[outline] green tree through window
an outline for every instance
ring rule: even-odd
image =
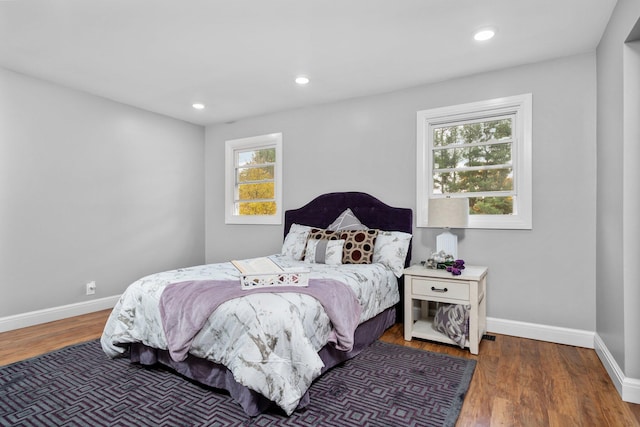
[[[432,190],[434,194],[446,194],[463,193],[469,198],[470,214],[503,215],[513,213],[513,177],[512,154],[513,145],[512,126],[512,119],[508,117],[498,119],[434,127],[432,148],[433,152],[433,186]]]
[[[447,197],[469,199],[469,214],[468,229],[532,229],[532,130],[533,122],[532,93],[523,94],[417,111],[417,146],[416,223],[418,227],[431,227],[428,213],[431,200]]]

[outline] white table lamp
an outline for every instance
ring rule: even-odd
[[[458,259],[457,243],[458,239],[456,235],[452,234],[448,229],[455,228],[464,228],[468,226],[469,203],[468,198],[452,198],[448,197],[444,198],[434,198],[429,200],[428,217],[428,227],[440,227],[445,229],[443,233],[437,236],[436,243],[436,252],[442,251],[454,257],[454,259]]]

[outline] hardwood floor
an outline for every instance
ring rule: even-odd
[[[403,324],[396,324],[383,335],[382,340],[393,343],[478,360],[473,379],[456,426],[609,426],[613,427],[640,426],[640,406],[623,402],[619,396],[594,350],[495,334],[495,341],[483,340],[480,345],[479,355],[475,356],[456,347],[437,344],[422,340],[405,341],[403,337]]]
[[[619,396],[594,350],[555,344],[495,334],[495,341],[482,340],[479,353],[478,357],[458,348],[415,339],[410,342],[404,341],[402,324],[396,324],[382,336],[383,341],[477,360],[476,370],[457,423],[457,427],[470,426],[598,426],[620,427],[625,426],[640,426],[640,406],[623,402]],[[0,333],[0,366],[28,358],[73,344],[99,338],[110,311],[106,310],[90,314],[8,332]]]
[[[89,341],[100,337],[105,324],[111,310],[104,310],[98,312],[34,326],[6,332],[0,333],[0,366],[29,358],[74,344]]]

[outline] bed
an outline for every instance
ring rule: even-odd
[[[270,408],[278,407],[287,415],[308,405],[310,398],[308,390],[313,380],[332,367],[355,356],[381,336],[397,319],[396,308],[401,301],[401,269],[409,265],[411,251],[412,213],[411,209],[391,207],[370,195],[358,191],[322,194],[299,209],[285,211],[283,252],[268,257],[285,268],[304,268],[309,271],[309,292],[303,293],[295,287],[244,292],[242,296],[219,302],[211,313],[197,306],[186,305],[190,298],[201,303],[203,296],[224,293],[217,287],[237,283],[230,292],[239,287],[239,272],[231,262],[198,266],[154,274],[140,279],[128,287],[114,308],[105,326],[101,339],[102,348],[109,357],[129,357],[133,363],[145,365],[163,365],[196,382],[228,392],[248,416],[255,416]],[[361,248],[352,240],[363,233],[375,236],[366,261],[360,260]],[[182,329],[177,333],[169,326],[189,325],[195,332],[177,346],[174,338],[188,335]],[[191,322],[196,314],[203,320],[199,323]],[[313,291],[331,295],[313,295]],[[337,259],[335,249],[340,249]]]

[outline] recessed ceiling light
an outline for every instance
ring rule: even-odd
[[[496,32],[494,29],[490,28],[486,28],[478,31],[474,34],[474,39],[477,41],[485,41],[490,39],[494,37]]]
[[[205,108],[205,105],[201,103],[196,103],[192,104],[192,106],[194,109],[201,110]]]
[[[299,85],[305,85],[309,83],[309,78],[305,76],[298,76],[297,78],[296,76],[295,82]]]

